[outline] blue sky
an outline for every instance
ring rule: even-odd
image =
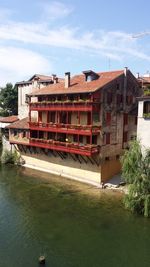
[[[143,74],[150,70],[150,34],[141,35],[136,38],[132,37],[140,33],[150,32],[149,17],[150,1],[146,0],[127,1],[119,0],[96,0],[92,1],[88,0],[65,0],[61,1],[41,0],[28,0],[24,1],[20,0],[0,0],[0,86],[4,86],[6,82],[15,82],[28,79],[35,73],[48,74],[55,73],[62,78],[65,72],[69,71],[73,74],[80,73],[84,70],[91,69],[95,71],[104,71],[122,69],[126,66],[135,74],[139,72]]]

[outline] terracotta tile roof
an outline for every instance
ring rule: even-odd
[[[39,80],[51,80],[52,78],[52,76],[44,75],[39,74],[35,74],[28,80],[31,81],[36,77],[37,78],[39,78]]]
[[[63,94],[76,93],[93,92],[104,86],[118,77],[124,74],[124,70],[121,70],[117,71],[105,72],[97,73],[99,77],[98,79],[91,81],[85,81],[85,74],[77,75],[71,78],[70,84],[69,88],[65,88],[65,83],[64,81],[60,83],[49,85],[51,86],[43,87],[42,89],[34,91],[31,95],[35,96],[36,95]]]
[[[18,120],[18,121],[11,124],[6,127],[7,128],[22,129],[29,129],[29,122],[28,124],[29,118],[28,117],[20,120]]]
[[[17,82],[16,85],[27,84],[31,84],[33,79],[36,78],[38,78],[38,82],[42,83],[43,82],[51,82],[52,80],[52,76],[43,75],[39,74],[34,74],[29,80],[25,81]],[[60,82],[65,79],[59,78],[58,77],[58,82]]]
[[[5,123],[11,123],[15,122],[19,120],[18,117],[19,116],[11,115],[13,116],[4,117],[0,117],[0,122]]]
[[[30,84],[32,84],[32,81],[19,81],[21,82],[17,82],[15,85]]]

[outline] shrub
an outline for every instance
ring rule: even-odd
[[[128,193],[125,197],[124,200],[125,207],[132,211],[132,212],[136,212],[145,216],[146,217],[150,217],[150,150],[148,150],[142,151],[141,146],[139,141],[133,141],[130,145],[130,146],[129,150],[125,152],[124,156],[122,158],[122,175],[128,185]]]
[[[4,150],[1,157],[1,161],[3,164],[7,164],[9,163],[14,164],[19,162],[19,158],[20,158],[17,152],[15,151],[13,152],[8,150]]]

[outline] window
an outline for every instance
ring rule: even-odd
[[[27,103],[28,105],[29,101],[29,97],[26,93],[25,96],[25,103]]]
[[[112,113],[108,112],[106,114],[106,123],[108,127],[111,123],[111,114]]]
[[[89,144],[90,144],[90,136],[87,136],[86,139],[86,143]]]
[[[143,113],[148,114],[146,113],[150,113],[150,102],[149,101],[145,101],[144,104],[144,106]]]
[[[117,86],[117,90],[121,89],[120,88],[120,84],[118,82],[116,88]]]
[[[126,113],[124,113],[124,125],[127,125],[128,123],[128,114]]]
[[[107,92],[107,104],[111,104],[112,102],[112,93],[111,92]]]
[[[128,140],[128,132],[127,131],[123,133],[123,141],[125,144]]]
[[[117,104],[119,104],[123,103],[123,95],[119,94],[117,94]]]
[[[133,96],[132,95],[128,95],[127,97],[126,95],[126,101],[127,105],[131,105],[133,102]]]
[[[79,138],[79,142],[82,143],[83,143],[83,136],[80,135]]]
[[[75,143],[78,142],[78,136],[77,135],[73,135],[73,140]]]
[[[98,112],[94,112],[93,115],[93,121],[95,122],[99,122],[100,120],[99,113]]]
[[[131,135],[130,139],[132,140],[136,140],[136,135]]]
[[[26,131],[23,131],[22,136],[23,138],[26,137]]]
[[[106,144],[110,144],[110,133],[106,133]]]
[[[48,115],[48,122],[52,122],[55,123],[55,112],[49,112]]]
[[[95,135],[93,136],[92,137],[92,144],[97,144],[97,136]]]
[[[92,113],[88,112],[87,117],[87,124],[90,125],[91,125],[91,114]],[[93,120],[94,120],[94,119],[93,118]]]
[[[41,122],[42,122],[42,112],[39,112],[38,115],[38,121]]]
[[[17,130],[14,130],[14,136],[17,136],[18,134]]]
[[[44,138],[44,133],[41,131],[39,131],[39,138],[42,139]]]
[[[31,138],[37,138],[38,136],[37,135],[37,131],[31,131]]]

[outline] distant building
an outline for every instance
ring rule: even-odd
[[[29,113],[28,106],[28,99],[27,95],[33,92],[33,90],[40,90],[41,88],[49,85],[59,81],[60,83],[61,79],[60,78],[58,79],[56,75],[52,74],[54,75],[49,76],[38,74],[34,74],[29,80],[25,81],[17,82],[16,85],[18,89],[18,115],[19,119],[22,119],[28,116],[28,111]]]
[[[136,76],[138,82],[140,86],[144,91],[149,90],[150,90],[150,74],[148,71],[146,74],[142,75],[141,76],[138,72]]]
[[[4,129],[4,128],[12,123],[13,123],[19,120],[18,116],[12,115],[13,116],[2,117],[1,115],[0,120],[0,129]]]
[[[4,117],[0,117],[0,143],[2,142],[4,150],[6,149],[10,150],[11,147],[10,146],[9,141],[8,143],[9,137],[9,131],[7,127],[9,124],[9,126],[13,123],[17,121],[19,121],[18,116],[12,115],[13,116]]]
[[[11,144],[17,145],[27,164],[33,167],[59,174],[68,177],[77,178],[87,182],[99,183],[104,182],[120,171],[120,163],[119,158],[123,151],[123,149],[128,147],[128,141],[136,137],[137,125],[137,102],[136,98],[142,94],[137,80],[126,67],[125,70],[105,72],[84,71],[82,75],[75,75],[72,79],[69,72],[65,74],[65,80],[60,82],[56,82],[45,87],[42,87],[37,90],[37,86],[26,92],[29,105],[26,110],[26,114],[28,113],[30,117],[15,123],[10,126],[9,139]],[[20,98],[20,106],[22,102]],[[21,99],[21,94],[19,90],[20,97]]]
[[[137,136],[140,141],[143,148],[144,149],[150,148],[150,95],[148,96],[149,95],[138,98],[138,123],[137,132]]]

